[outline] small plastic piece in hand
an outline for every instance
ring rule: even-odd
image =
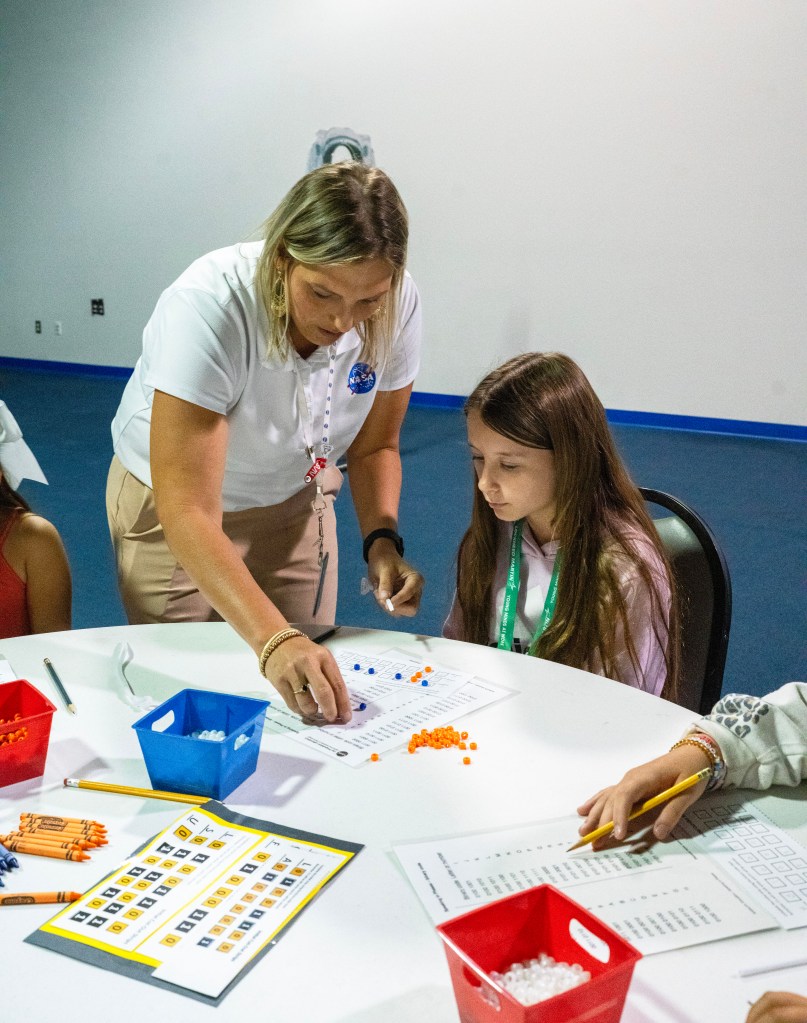
[[[374,588],[370,582],[366,577],[362,577],[360,584],[360,591],[362,596],[375,592]]]

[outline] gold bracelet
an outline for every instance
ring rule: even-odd
[[[305,634],[299,630],[288,627],[274,634],[266,643],[259,657],[259,669],[261,674],[266,678],[265,670],[268,659],[277,648],[287,640],[297,637],[304,637]]]
[[[691,745],[701,750],[707,757],[710,763],[711,772],[714,773],[718,765],[718,759],[715,753],[706,742],[694,736],[688,736],[679,740],[671,747],[669,753],[678,748],[687,745]]]

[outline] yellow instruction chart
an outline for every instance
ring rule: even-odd
[[[150,983],[165,986],[216,1005],[240,976],[275,944],[284,931],[333,878],[363,847],[236,814],[214,800],[199,808],[191,808],[81,898],[68,906],[25,940]]]

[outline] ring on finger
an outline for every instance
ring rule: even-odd
[[[310,688],[309,682],[308,684],[306,681],[300,689],[295,689],[291,691],[296,695],[300,695],[309,692]]]

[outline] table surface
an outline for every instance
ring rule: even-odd
[[[390,849],[395,843],[504,827],[567,815],[594,790],[618,779],[626,768],[666,750],[693,718],[690,712],[619,684],[576,670],[488,648],[405,633],[344,629],[327,645],[377,654],[392,648],[505,685],[514,694],[462,721],[480,745],[469,767],[455,755],[409,756],[403,748],[356,769],[304,748],[290,737],[264,734],[258,769],[226,802],[241,813],[364,845],[363,851],[331,884],[280,941],[216,1008],[23,943],[23,938],[54,914],[56,906],[2,909],[3,974],[30,997],[44,975],[59,1001],[44,1019],[81,1023],[99,1006],[109,1007],[118,1023],[154,1018],[195,1021],[215,1011],[219,1020],[243,1020],[265,1006],[273,1023],[455,1023],[458,1017],[441,942]],[[255,657],[225,623],[106,628],[1,641],[0,654],[56,704],[45,776],[0,790],[0,826],[6,827],[21,809],[101,819],[108,825],[112,842],[83,864],[26,857],[24,870],[13,873],[13,890],[88,889],[182,812],[181,805],[88,791],[64,790],[61,779],[72,776],[148,787],[149,782],[132,723],[138,716],[121,697],[111,656],[117,643],[126,639],[135,655],[126,672],[137,692],[161,701],[187,686],[276,699],[258,673]],[[804,930],[766,932],[643,958],[635,971],[622,1023],[726,1023],[745,1020],[748,1004],[767,988],[805,990],[805,968],[740,981],[737,968],[804,956]],[[807,785],[748,795],[807,846]],[[66,712],[43,667],[45,657],[51,657],[79,711],[75,717]]]

